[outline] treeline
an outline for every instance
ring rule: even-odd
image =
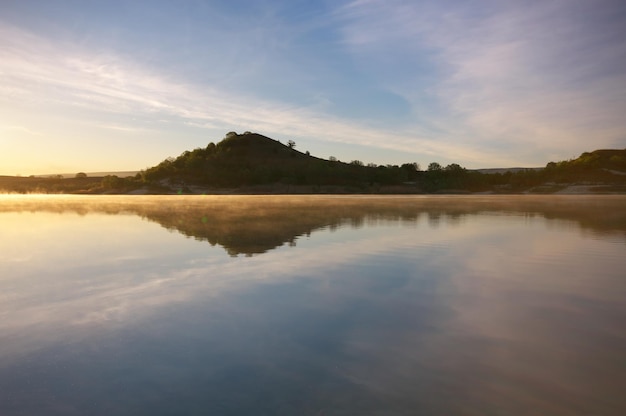
[[[427,172],[423,172],[421,184],[425,192],[443,191],[453,189],[472,191],[488,190],[502,193],[529,191],[537,193],[550,193],[563,188],[568,185],[578,183],[593,183],[607,185],[606,191],[626,191],[626,149],[617,150],[611,149],[586,152],[577,158],[558,162],[549,162],[544,169],[524,169],[499,173],[483,173],[476,171],[469,171],[455,164],[443,168],[435,163],[430,164]]]
[[[400,165],[387,165],[365,164],[358,160],[343,162],[331,156],[327,161],[296,150],[296,143],[290,140],[287,145],[258,134],[247,132],[240,135],[231,131],[217,144],[211,142],[206,147],[184,152],[176,158],[169,158],[141,173],[142,180],[148,183],[163,181],[194,184],[212,187],[240,187],[270,184],[281,184],[319,187],[342,186],[359,192],[377,192],[383,187],[395,186],[399,192],[476,192],[481,191],[518,192],[542,186],[537,192],[550,192],[567,183],[586,181],[610,183],[623,183],[625,178],[618,173],[626,171],[626,150],[600,150],[584,153],[578,158],[567,161],[548,163],[544,169],[525,169],[500,173],[483,173],[466,169],[456,163],[445,166],[435,162],[429,164],[426,170],[421,170],[417,163],[407,163]]]
[[[32,176],[28,177],[10,176],[0,176],[0,192],[7,193],[57,193],[61,194],[70,193],[91,193],[90,190],[100,189],[102,178],[90,178],[79,176],[72,178],[64,178],[60,175],[54,175],[46,177],[40,177]]]
[[[146,185],[140,175],[125,177],[119,177],[116,175],[107,175],[103,177],[95,176],[88,176],[84,173],[80,172],[73,177],[64,177],[61,175],[51,175],[43,177],[33,176],[26,177],[16,176],[0,176],[0,193],[16,193],[20,194],[33,193],[62,194],[91,194],[114,193],[123,193],[128,192]]]
[[[602,183],[612,187],[609,191],[626,192],[626,150],[599,150],[583,153],[579,158],[558,162],[549,162],[544,169],[525,169],[500,173],[484,173],[467,169],[455,163],[444,166],[432,161],[424,171],[414,162],[397,165],[365,164],[358,160],[343,162],[334,157],[322,159],[297,151],[295,141],[289,140],[286,144],[255,133],[247,132],[240,134],[231,131],[218,144],[211,142],[206,147],[184,152],[176,158],[171,157],[135,175],[123,178],[111,174],[97,179],[80,173],[73,178],[31,178],[0,177],[0,192],[87,193],[126,193],[142,187],[148,193],[191,192],[190,185],[217,189],[232,188],[254,188],[261,192],[279,190],[306,192],[389,193],[444,193],[489,191],[499,193],[516,193],[526,191],[541,193],[555,192],[571,183],[584,182]]]

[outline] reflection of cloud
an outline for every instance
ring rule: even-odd
[[[617,386],[623,383],[625,377],[613,368],[623,357],[622,348],[626,343],[623,331],[623,293],[615,279],[623,268],[622,244],[603,239],[590,253],[589,240],[572,237],[577,233],[566,224],[563,229],[542,218],[510,218],[481,215],[469,219],[465,225],[478,233],[464,237],[449,227],[439,227],[438,232],[448,235],[445,248],[439,252],[426,255],[415,250],[415,275],[431,274],[428,280],[402,288],[406,297],[416,301],[388,300],[381,293],[366,299],[371,308],[392,314],[373,331],[370,326],[354,326],[345,338],[351,359],[338,370],[352,381],[396,402],[414,398],[427,414],[463,413],[473,408],[478,416],[485,407],[501,409],[503,413],[517,414],[523,408],[534,408],[538,413],[569,414],[569,408],[593,408],[602,413],[617,413],[625,406]],[[434,288],[425,283],[431,280],[438,282]]]
[[[180,238],[168,233],[162,233],[150,223],[144,221],[139,228],[134,217],[127,217],[121,226],[114,226],[118,217],[58,217],[54,214],[37,214],[38,222],[31,225],[46,224],[30,235],[42,244],[55,240],[60,233],[68,233],[72,227],[79,227],[72,238],[66,238],[64,244],[55,251],[47,252],[32,247],[38,262],[24,265],[23,272],[15,276],[29,283],[3,289],[4,300],[0,314],[0,331],[6,335],[5,352],[12,354],[40,348],[48,342],[56,342],[58,334],[67,331],[89,331],[93,328],[125,326],[144,319],[167,305],[220,297],[261,284],[287,282],[308,276],[319,276],[346,264],[357,264],[368,258],[389,252],[411,250],[415,243],[414,229],[399,230],[390,219],[377,223],[384,228],[391,226],[389,234],[367,233],[364,239],[359,230],[353,230],[354,239],[341,239],[312,247],[302,242],[298,246],[270,252],[262,256],[233,258],[213,255],[208,258],[197,257],[197,253],[176,252],[158,260],[142,251],[148,241],[156,253],[170,251],[172,238],[180,242]],[[40,265],[51,264],[49,272],[42,274],[40,278],[26,274],[28,270],[36,270]],[[94,225],[86,235],[102,235],[99,240],[82,241],[86,236],[82,230],[90,224]],[[124,236],[123,240],[111,235],[112,231],[122,232],[120,228],[134,229],[132,234]],[[443,247],[438,241],[447,236],[431,235],[425,244]],[[13,240],[19,240],[19,222],[11,235],[11,227],[4,236]],[[95,251],[103,254],[101,259],[89,259]],[[205,253],[204,245],[198,247],[196,241],[186,240]],[[105,254],[111,250],[115,253],[113,262]],[[18,334],[31,333],[27,341]],[[374,226],[377,222],[369,221],[368,227]],[[351,229],[340,228],[344,234]],[[8,270],[4,276],[13,276]],[[77,263],[75,259],[88,259]],[[133,255],[137,250],[141,255]]]
[[[408,245],[412,237],[408,236],[399,240],[395,234],[356,242],[335,242],[314,250],[295,253],[291,256],[285,256],[283,252],[272,252],[260,257],[240,258],[218,262],[214,259],[207,260],[185,259],[183,264],[168,264],[169,270],[164,274],[159,271],[162,265],[155,266],[148,263],[139,275],[139,280],[134,282],[133,273],[120,271],[113,264],[101,265],[112,270],[109,275],[104,269],[96,281],[73,281],[78,275],[72,277],[71,281],[67,282],[70,286],[63,289],[63,302],[41,305],[37,302],[31,304],[28,309],[23,309],[29,295],[14,299],[15,304],[6,306],[5,315],[21,309],[20,314],[25,320],[7,316],[0,326],[5,329],[21,328],[55,322],[89,323],[102,316],[106,321],[114,315],[109,312],[116,311],[117,320],[123,320],[142,315],[136,312],[148,306],[153,307],[161,304],[175,302],[202,295],[217,296],[220,291],[247,285],[256,281],[269,281],[293,278],[297,271],[306,270],[308,265],[316,264],[315,270],[335,267],[339,264],[355,261],[362,257],[397,248],[392,242]],[[76,311],[97,309],[86,316]],[[33,291],[39,296],[46,289],[37,287]],[[141,260],[144,262],[154,260],[148,257]],[[324,258],[324,264],[319,263],[319,257]]]
[[[2,364],[20,362],[20,355],[86,337],[108,342],[107,331],[136,330],[149,339],[156,331],[166,350],[191,342],[186,348],[203,350],[203,358],[215,358],[223,347],[228,350],[225,367],[240,365],[263,369],[264,379],[284,381],[296,373],[299,380],[309,380],[300,368],[323,373],[399,409],[419,409],[432,414],[461,414],[466,409],[498,408],[504,413],[516,414],[529,406],[543,414],[567,414],[566,409],[596,403],[610,415],[611,405],[598,399],[597,390],[616,394],[623,376],[612,370],[621,359],[624,343],[621,280],[623,241],[583,238],[571,222],[496,210],[476,211],[459,222],[458,215],[441,215],[438,227],[430,227],[427,214],[412,217],[372,215],[361,221],[356,218],[301,238],[296,246],[277,249],[259,256],[232,258],[202,242],[171,233],[122,209],[119,216],[40,213],[0,213],[0,221],[9,215],[0,254],[31,250],[35,261],[16,272],[4,261],[0,272]],[[207,206],[218,201],[214,198],[168,199],[179,207],[200,200]],[[129,350],[144,348],[133,337]],[[156,320],[173,316],[172,322],[154,324]],[[259,210],[263,199],[253,197]],[[186,332],[201,328],[202,335]],[[168,366],[177,366],[178,355]],[[357,197],[367,205],[373,200]],[[163,349],[155,357],[161,361]]]
[[[392,252],[401,255],[416,250],[435,250],[440,254],[433,260],[443,264],[448,261],[447,248],[471,240],[475,246],[463,269],[491,275],[504,268],[503,257],[493,253],[516,253],[520,263],[514,267],[524,276],[540,263],[530,263],[527,259],[567,258],[569,252],[579,249],[578,240],[572,240],[570,248],[549,238],[538,240],[532,238],[533,227],[526,228],[527,234],[504,235],[498,226],[505,226],[516,217],[498,215],[509,210],[516,215],[516,199],[530,210],[533,200],[548,204],[535,206],[539,213],[544,209],[555,210],[551,215],[558,215],[558,200],[581,217],[590,207],[584,205],[577,210],[572,198],[496,198],[491,200],[490,227],[468,226],[469,222],[481,224],[481,216],[464,216],[463,223],[458,222],[461,216],[482,211],[485,198],[452,198],[286,197],[282,199],[258,197],[93,197],[88,200],[75,196],[6,196],[0,202],[0,211],[6,211],[7,206],[19,211],[46,210],[46,206],[65,215],[40,213],[32,219],[28,233],[24,233],[20,214],[12,214],[4,230],[6,241],[36,239],[39,245],[54,241],[56,234],[67,234],[67,228],[73,227],[66,212],[76,210],[83,215],[92,210],[97,213],[134,213],[154,219],[157,211],[171,210],[171,227],[187,221],[188,213],[204,226],[198,213],[221,212],[228,215],[218,217],[203,232],[216,228],[230,230],[229,221],[236,225],[247,224],[247,217],[273,221],[272,210],[276,211],[277,225],[269,228],[273,235],[280,222],[301,222],[303,216],[288,217],[286,213],[318,206],[319,218],[307,225],[312,230],[331,224],[352,228],[339,228],[342,237],[336,240],[331,236],[326,245],[311,247],[304,238],[294,247],[271,251],[257,257],[228,259],[196,258],[191,254],[173,253],[158,262],[143,250],[151,237],[156,254],[165,251],[161,246],[171,237],[144,220],[138,228],[134,216],[114,217],[80,217],[80,224],[94,224],[93,229],[63,237],[64,245],[55,244],[56,250],[37,252],[15,244],[2,250],[4,267],[24,257],[24,251],[30,251],[31,267],[58,260],[55,256],[66,257],[74,248],[73,242],[82,247],[85,259],[65,278],[68,287],[54,293],[63,293],[62,302],[39,302],[46,292],[46,286],[33,285],[25,298],[8,298],[10,291],[5,291],[6,308],[0,325],[6,329],[67,322],[123,321],[131,317],[140,317],[142,308],[186,300],[199,294],[208,295],[243,287],[251,283],[290,279],[313,265],[316,273],[343,264],[358,264],[362,259]],[[106,243],[114,256],[90,260],[90,252],[103,252],[92,245]],[[134,230],[122,247],[114,248],[120,242],[111,232],[116,229],[127,235],[126,228]],[[120,224],[104,233],[97,231],[100,223]],[[238,247],[233,232],[223,235],[228,243]],[[523,221],[547,221],[540,216],[535,218],[520,216]],[[78,278],[83,274],[90,275],[94,267],[94,280]],[[279,234],[282,241],[292,241],[295,236]],[[328,233],[318,230],[312,234],[317,238]],[[432,216],[438,218],[437,227],[432,227]],[[20,311],[21,319],[11,315],[12,311]],[[101,234],[112,240],[93,239]],[[578,268],[591,273],[590,265]],[[408,210],[398,209],[400,200]],[[501,211],[495,209],[498,201],[502,202]],[[348,204],[344,211],[335,204]],[[572,223],[561,221],[560,229]],[[614,198],[606,198],[606,202],[620,202]],[[299,235],[305,235],[304,230],[297,227]],[[460,203],[467,212],[458,209]],[[382,226],[388,233],[378,231]],[[77,310],[90,312],[76,314]],[[568,217],[575,215],[566,211]]]

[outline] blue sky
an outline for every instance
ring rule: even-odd
[[[60,172],[135,170],[152,166],[167,157],[220,140],[228,131],[254,131],[282,141],[295,140],[298,149],[320,157],[388,164],[418,162],[423,168],[431,162],[458,163],[466,167],[544,166],[548,161],[568,159],[590,149],[626,147],[626,2],[616,0],[470,1],[328,0],[308,1],[177,1],[1,0],[0,5],[0,174],[40,174]]]

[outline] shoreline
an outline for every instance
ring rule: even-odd
[[[557,182],[546,182],[529,186],[495,185],[491,187],[473,190],[458,188],[443,189],[427,192],[418,182],[388,185],[370,184],[302,185],[279,183],[233,187],[214,187],[164,180],[153,183],[143,183],[134,181],[130,178],[120,178],[110,185],[104,178],[96,177],[68,178],[41,178],[0,176],[0,194],[85,195],[309,195],[479,195],[520,195],[527,194],[540,195],[544,194],[569,195],[626,194],[626,181],[606,182],[597,181]]]

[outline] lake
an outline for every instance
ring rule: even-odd
[[[334,196],[4,196],[0,200],[0,415],[482,415],[618,416],[626,414],[626,196],[416,196],[404,197]]]

